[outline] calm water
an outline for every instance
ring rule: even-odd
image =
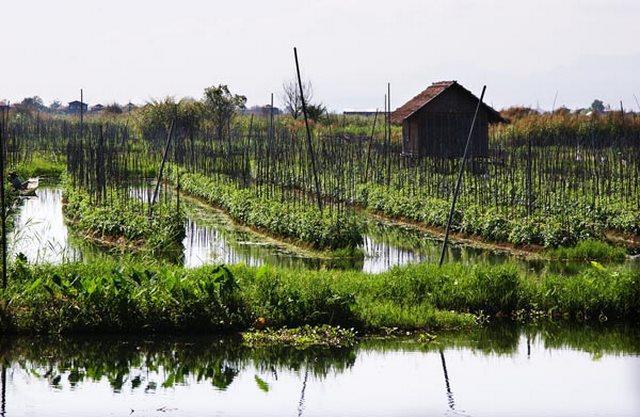
[[[245,263],[249,265],[268,264],[299,268],[318,268],[324,266],[336,266],[334,262],[302,256],[283,244],[256,234],[235,224],[224,213],[205,206],[193,199],[183,198],[182,203],[188,218],[185,225],[186,235],[183,244],[182,262],[189,268],[208,263]],[[84,242],[70,232],[64,222],[62,211],[62,194],[59,188],[46,186],[38,189],[37,196],[24,199],[16,218],[16,226],[10,241],[12,254],[24,253],[31,262],[61,262],[65,260],[80,260],[100,256],[100,251]],[[441,242],[432,237],[414,230],[372,221],[365,236],[363,248],[365,255],[364,260],[340,262],[347,265],[336,265],[371,272],[385,271],[393,266],[438,259]],[[449,247],[449,259],[465,263],[486,262],[497,263],[512,259],[507,255],[455,245]],[[147,200],[149,189],[137,187],[132,193]]]
[[[6,417],[31,416],[248,416],[640,416],[640,337],[638,329],[618,328],[594,328],[496,329],[490,328],[466,334],[443,335],[428,344],[397,340],[382,341],[364,340],[357,347],[333,350],[273,348],[248,349],[231,339],[202,338],[166,339],[3,339],[0,345],[4,366],[1,416]]]

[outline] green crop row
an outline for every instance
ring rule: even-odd
[[[282,201],[258,196],[252,190],[239,188],[236,184],[198,174],[182,172],[180,179],[180,189],[186,192],[224,210],[234,219],[244,224],[273,235],[298,241],[320,250],[331,249],[356,248],[362,241],[363,224],[354,216],[325,210],[321,212],[314,204],[301,204],[294,207]],[[169,170],[171,173],[169,177],[172,182],[176,182],[174,170]]]
[[[108,246],[121,247],[127,247],[157,253],[173,250],[184,239],[184,215],[180,212],[176,212],[175,208],[161,203],[155,204],[152,217],[148,215],[148,208],[143,202],[132,199],[122,199],[112,198],[108,204],[100,204],[93,201],[85,190],[73,187],[68,180],[63,179],[63,194],[65,199],[64,214],[74,227],[91,239]]]
[[[538,211],[529,216],[524,212],[517,216],[508,215],[495,208],[469,204],[463,206],[459,204],[453,215],[452,231],[478,236],[489,241],[511,243],[515,245],[526,245],[533,244],[551,248],[563,246],[575,246],[579,241],[604,239],[604,232],[609,229],[637,235],[640,231],[640,214],[614,205],[600,209],[595,209],[585,204],[576,204],[571,207],[556,207]],[[373,184],[358,187],[356,200],[362,206],[390,217],[407,219],[427,225],[441,228],[446,226],[451,202],[442,199],[424,196],[412,196],[391,188]]]

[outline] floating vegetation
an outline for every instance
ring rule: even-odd
[[[357,332],[353,329],[342,328],[339,326],[331,326],[327,325],[317,326],[312,326],[306,325],[301,327],[290,329],[289,328],[260,330],[242,333],[243,340],[244,344],[250,347],[257,347],[273,345],[291,346],[299,348],[305,348],[313,346],[318,347],[346,347],[353,346],[356,342],[356,338]]]

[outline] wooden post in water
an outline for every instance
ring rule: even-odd
[[[157,180],[154,192],[152,199],[150,203],[149,212],[149,218],[152,214],[152,208],[156,201],[162,179],[163,172],[171,142],[175,121],[175,119],[172,119],[168,134],[167,139],[159,172],[158,173]]]
[[[455,187],[450,210],[448,217],[442,249],[439,261],[440,266],[443,264],[452,221],[455,208],[460,188],[469,147],[472,137],[478,113],[483,100],[486,89],[486,86],[483,86],[482,92],[476,108],[466,143],[462,159],[460,163],[460,167]]]
[[[311,138],[311,134],[308,119],[306,104],[304,97],[303,87],[299,67],[299,65],[296,46],[294,49],[294,56],[295,60],[298,83],[299,84],[300,96],[302,107],[306,130],[307,147],[309,156],[311,161],[316,193],[317,204],[320,211],[322,212],[322,198],[320,190],[320,185],[316,165],[315,157]]]
[[[176,189],[177,196],[176,201],[176,212],[179,213],[180,211],[180,188],[181,190],[180,179],[181,175],[180,174],[179,168],[176,164],[176,182],[177,180]]]
[[[366,160],[365,163],[364,181],[365,185],[368,179],[368,174],[370,162],[370,158],[373,140],[374,138],[376,123],[378,115],[378,110],[377,108],[374,117],[371,135],[369,139],[369,141]]]
[[[250,157],[249,153],[251,148],[252,135],[253,127],[253,119],[254,115],[251,113],[246,146],[245,148],[246,154],[244,158],[243,177],[243,185],[246,189],[249,185],[251,177],[250,166]]]
[[[80,116],[80,136],[82,136],[83,132],[83,104],[84,106],[83,97],[83,90],[81,87],[80,92]]]
[[[387,131],[387,159],[388,157],[387,164],[387,186],[391,185],[391,160],[392,156],[391,147],[391,104],[390,87],[390,83],[388,83],[387,88],[387,123],[386,127]]]
[[[526,179],[527,183],[527,216],[531,216],[532,212],[532,144],[531,133],[528,133],[527,136],[528,147],[527,148],[527,175]]]
[[[7,117],[7,106],[1,106],[0,141],[0,211],[1,209],[0,220],[2,231],[1,230],[2,270],[2,287],[4,290],[7,286],[7,244],[6,221],[5,179],[5,138]]]

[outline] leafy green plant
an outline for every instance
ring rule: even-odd
[[[234,183],[230,181],[226,182],[221,178],[217,180],[200,174],[191,174],[182,172],[180,180],[180,185],[182,190],[204,200],[210,204],[224,209],[233,218],[239,222],[277,236],[300,241],[316,249],[331,249],[354,248],[362,242],[362,236],[363,224],[358,218],[352,215],[325,211],[321,213],[316,206],[310,204],[300,205],[293,207],[278,200],[258,197],[249,190],[240,188]],[[170,170],[170,181],[177,182],[174,170]]]

